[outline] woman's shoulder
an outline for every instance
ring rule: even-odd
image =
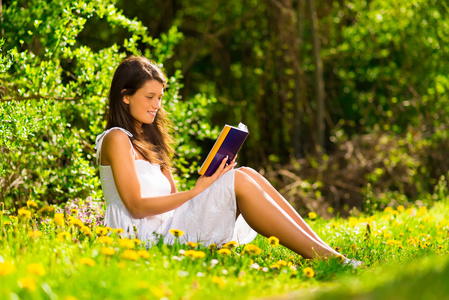
[[[132,134],[120,128],[112,128],[105,134],[103,142],[104,145],[111,145],[115,146],[120,145],[125,143],[130,146],[129,142],[129,138],[132,137]]]

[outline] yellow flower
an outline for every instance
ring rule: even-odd
[[[60,213],[55,213],[54,217],[54,221],[56,225],[60,226],[64,226],[65,225],[64,214]]]
[[[80,229],[81,232],[85,235],[90,235],[91,233],[91,231],[89,227],[87,226],[82,226]]]
[[[98,226],[98,227],[95,228],[95,233],[98,235],[104,236],[105,235],[109,232],[108,231],[106,228]]]
[[[206,253],[202,251],[195,251],[194,257],[197,258],[204,258],[206,255]]]
[[[404,212],[405,209],[404,206],[400,205],[397,207],[397,211],[402,212]]]
[[[132,240],[135,244],[136,245],[141,245],[142,243],[143,242],[139,239],[136,238]]]
[[[268,239],[268,243],[273,246],[275,247],[279,245],[279,240],[278,238],[274,236],[270,236]]]
[[[33,263],[27,266],[27,270],[30,274],[31,273],[41,276],[44,276],[46,273],[45,269],[41,264],[37,263]]]
[[[317,215],[315,212],[309,212],[308,215],[309,219],[316,219]]]
[[[115,228],[117,229],[113,229],[113,231],[115,234],[119,234],[124,233],[124,230],[121,228]]]
[[[67,232],[63,231],[65,232],[60,232],[58,235],[59,238],[63,239],[67,239],[71,237],[70,233],[68,232]]]
[[[111,256],[115,254],[115,250],[113,248],[107,247],[103,247],[101,251],[102,254],[107,256]]]
[[[135,261],[139,258],[139,256],[137,252],[133,250],[124,250],[122,254],[122,258]]]
[[[222,255],[231,255],[232,253],[229,249],[225,248],[221,248],[223,249],[218,250],[218,253]]]
[[[176,238],[181,237],[184,233],[183,231],[176,229],[170,229],[169,232]]]
[[[358,223],[357,219],[354,217],[350,217],[349,220],[349,224],[351,227],[355,227]]]
[[[134,249],[135,247],[135,245],[133,241],[129,239],[125,238],[126,239],[119,239],[118,242],[119,246],[123,248]]]
[[[238,243],[235,241],[230,241],[223,245],[223,248],[226,248],[233,249],[233,248],[238,246]]]
[[[71,216],[69,216],[69,224],[73,226],[77,226],[81,228],[82,226],[83,228],[84,224],[82,221]]]
[[[314,270],[310,267],[307,267],[303,269],[303,273],[307,278],[311,278],[315,276],[315,274]]]
[[[276,262],[276,265],[280,267],[283,266],[287,266],[287,262],[284,260],[280,260]]]
[[[81,258],[79,261],[80,264],[91,266],[92,267],[96,265],[94,264],[96,264],[94,260],[90,258]]]
[[[142,250],[144,249],[140,250],[137,253],[139,256],[145,259],[148,259],[150,257],[150,253],[146,250]]]
[[[213,250],[217,248],[217,245],[214,243],[213,243],[209,245],[208,248],[208,249]]]
[[[10,274],[14,272],[15,270],[15,269],[14,265],[8,262],[0,262],[0,276],[5,276]]]
[[[257,245],[251,244],[247,244],[244,248],[244,252],[249,254],[252,255],[259,255],[263,252],[262,251]]]
[[[35,208],[39,207],[38,206],[36,202],[32,200],[28,200],[27,203],[27,207],[30,208],[31,206]]]
[[[27,289],[31,291],[35,291],[36,289],[36,284],[33,278],[27,277],[26,277],[18,280],[18,283],[19,287],[24,288],[22,289]]]
[[[345,257],[341,255],[337,255],[336,257],[339,262],[343,262],[345,259]]]
[[[102,244],[112,245],[111,244],[113,243],[113,239],[111,237],[107,236],[102,236],[98,237],[98,242]]]
[[[18,216],[22,218],[26,219],[31,217],[31,211],[30,211],[26,209],[22,208],[18,210]]]
[[[78,209],[71,209],[71,214],[75,214],[74,215],[78,214]]]
[[[350,247],[352,251],[356,251],[357,249],[357,245],[356,244],[352,244]]]
[[[32,237],[33,238],[38,238],[42,236],[42,232],[38,230],[33,230],[35,231],[28,231],[28,236]]]
[[[193,242],[187,242],[186,244],[192,248],[195,248],[199,245],[197,243]]]
[[[221,288],[223,288],[226,284],[226,283],[223,278],[217,276],[213,276],[212,278],[212,282],[216,284]]]
[[[385,207],[384,212],[388,213],[393,211],[393,208],[391,207]]]

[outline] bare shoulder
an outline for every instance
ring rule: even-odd
[[[105,163],[109,164],[109,163],[114,157],[118,156],[120,157],[130,152],[131,147],[129,137],[126,133],[120,130],[111,130],[104,138],[102,149],[102,154],[106,161]]]

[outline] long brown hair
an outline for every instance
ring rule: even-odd
[[[134,95],[148,80],[156,80],[166,87],[167,80],[160,68],[155,64],[143,57],[137,57],[131,56],[123,61],[117,68],[113,77],[109,94],[109,110],[107,114],[107,121],[106,130],[115,127],[120,127],[129,131],[133,136],[131,139],[133,145],[142,155],[148,161],[155,164],[160,164],[163,169],[170,169],[171,165],[171,158],[174,151],[171,145],[174,141],[169,133],[171,125],[166,112],[162,107],[158,110],[157,114],[152,124],[142,124],[142,132],[137,132],[135,124],[135,120],[130,113],[128,104],[124,103],[123,98],[126,95]]]

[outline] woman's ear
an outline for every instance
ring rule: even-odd
[[[123,98],[123,102],[126,104],[129,104],[129,96],[127,95],[126,94]],[[126,89],[123,89],[121,92],[123,95],[126,91]]]

